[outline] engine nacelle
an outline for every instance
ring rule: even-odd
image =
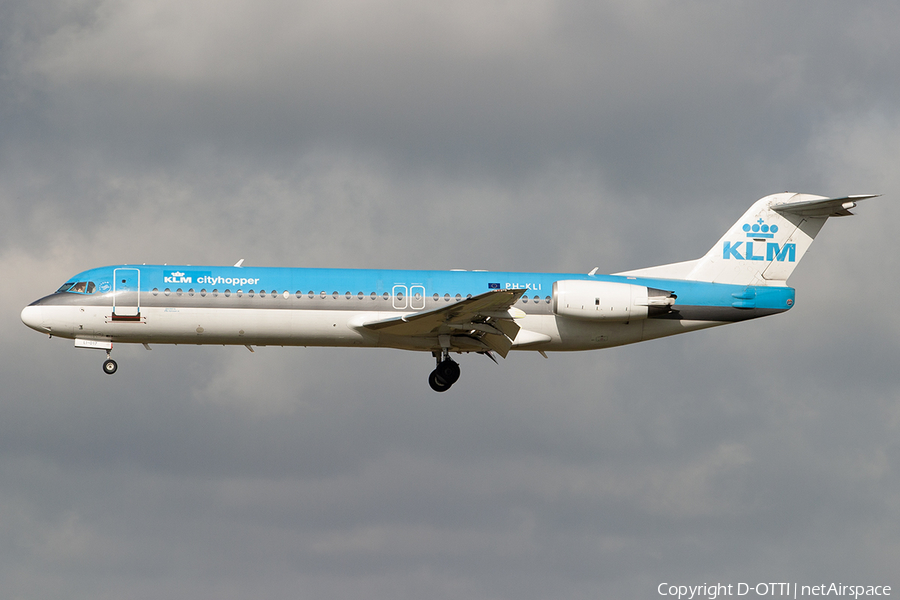
[[[638,285],[614,282],[577,280],[562,280],[554,282],[552,293],[552,309],[555,315],[582,319],[624,322],[643,319],[670,311],[676,297],[670,292]]]

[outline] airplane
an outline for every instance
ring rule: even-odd
[[[785,312],[794,306],[795,290],[785,283],[828,218],[852,215],[857,202],[878,195],[857,195],[834,198],[787,192],[767,196],[755,202],[704,256],[699,259],[603,275],[596,268],[585,274],[502,272],[243,267],[243,259],[233,266],[118,265],[92,269],[71,277],[53,293],[24,307],[20,318],[29,327],[44,334],[74,340],[75,347],[106,350],[103,372],[113,375],[119,366],[110,356],[114,343],[197,344],[243,345],[252,352],[254,346],[384,347],[431,353],[437,363],[427,380],[434,391],[446,392],[460,378],[460,367],[450,354],[475,353],[506,358],[511,350],[546,352],[591,350],[618,346]]]

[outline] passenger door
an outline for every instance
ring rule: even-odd
[[[140,271],[136,268],[118,268],[114,270],[113,292],[113,319],[127,319],[132,320],[140,318]]]

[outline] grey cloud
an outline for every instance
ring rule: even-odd
[[[601,10],[547,5],[513,12],[479,4],[449,10],[397,4],[387,11],[368,4],[292,4],[250,9],[236,2],[230,10],[207,6],[184,11],[169,3],[149,8],[107,2],[91,25],[62,27],[44,41],[27,64],[40,86],[64,102],[54,102],[47,113],[57,127],[69,130],[73,141],[93,138],[131,160],[169,163],[200,144],[211,144],[225,157],[236,144],[267,160],[279,160],[278,152],[301,151],[325,143],[417,161],[439,168],[477,169],[486,161],[517,173],[552,156],[586,154],[603,162],[610,177],[638,176],[669,183],[682,155],[704,164],[730,158],[729,170],[763,144],[767,155],[796,152],[796,139],[806,134],[821,110],[842,97],[857,105],[864,87],[855,81],[860,65],[879,65],[854,35],[867,15],[827,21],[820,30],[792,26],[806,11],[799,7],[736,12],[701,4],[663,7],[658,14],[614,7]],[[817,68],[840,60],[842,79]],[[240,43],[247,38],[266,37],[266,44]]]
[[[897,318],[893,313],[898,142],[896,8],[891,3],[463,3],[447,7],[418,4],[231,2],[220,3],[6,3],[0,10],[0,260],[4,266],[0,313],[6,343],[0,367],[0,584],[11,597],[258,598],[308,597],[441,598],[651,597],[661,581],[845,581],[896,585],[898,503]],[[101,354],[35,335],[18,321],[20,308],[84,268],[119,262],[249,263],[300,266],[613,271],[699,257],[756,197],[788,189],[822,194],[884,193],[860,205],[857,217],[830,221],[793,278],[798,303],[787,315],[601,352],[542,357],[514,353],[498,367],[482,357],[461,357],[463,379],[440,399],[424,383],[432,357],[405,352],[283,348],[116,347],[120,370],[112,379],[100,373]]]

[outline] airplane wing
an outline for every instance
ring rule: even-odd
[[[512,306],[528,290],[522,289],[494,290],[439,308],[389,319],[361,324],[362,328],[390,335],[424,337],[435,337],[441,345],[472,347],[477,350],[492,350],[506,358],[520,328],[513,320],[524,316],[524,312]],[[447,340],[439,340],[444,336],[448,336]]]

